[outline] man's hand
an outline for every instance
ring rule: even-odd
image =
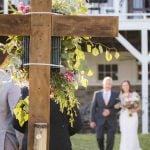
[[[17,150],[22,150],[22,146],[20,145],[19,144],[19,149]]]
[[[104,109],[103,113],[101,114],[105,117],[106,117],[110,115],[110,111],[108,109]]]
[[[90,126],[91,128],[95,128],[96,127],[96,123],[94,122],[90,122]]]

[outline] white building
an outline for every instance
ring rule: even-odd
[[[149,106],[148,104],[150,101],[149,97],[150,89],[148,91],[148,86],[150,82],[150,65],[148,65],[150,61],[150,4],[150,0],[90,0],[87,5],[89,9],[88,13],[91,15],[115,15],[119,16],[119,33],[117,38],[109,40],[107,38],[105,39],[100,38],[95,41],[99,42],[103,41],[106,45],[109,44],[116,47],[120,53],[121,56],[119,60],[116,61],[115,58],[113,61],[109,62],[106,61],[103,55],[95,57],[87,53],[87,60],[89,65],[93,70],[95,72],[94,76],[89,79],[89,86],[96,86],[100,85],[103,77],[106,76],[111,76],[114,80],[114,85],[119,85],[123,80],[127,79],[131,81],[132,85],[141,87],[142,101],[142,112],[143,110],[142,119],[142,133],[149,133],[149,120],[148,118]]]

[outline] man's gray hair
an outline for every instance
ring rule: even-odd
[[[108,81],[112,83],[112,78],[110,77],[105,77],[103,80],[103,85]]]

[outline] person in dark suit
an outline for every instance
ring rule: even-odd
[[[71,142],[69,137],[80,131],[82,125],[81,124],[81,119],[80,114],[78,109],[76,107],[75,109],[77,113],[77,116],[74,116],[74,125],[72,128],[69,122],[69,119],[66,111],[63,112],[63,114],[60,110],[60,108],[59,104],[55,103],[55,102],[51,97],[50,100],[50,115],[51,113],[50,120],[50,140],[49,142],[50,146],[50,150],[72,150]],[[27,150],[27,145],[28,127],[28,122],[27,122],[22,126],[24,127],[20,127],[18,122],[14,117],[13,121],[13,125],[15,129],[23,133],[24,133],[24,135],[22,145],[22,150]],[[28,94],[28,90],[25,86],[22,90],[22,95],[24,99]]]
[[[81,120],[80,115],[78,110],[76,108],[77,112],[77,116],[75,118],[74,126],[72,128],[69,122],[69,119],[65,110],[64,113],[60,112],[60,108],[59,104],[56,104],[53,99],[50,100],[51,106],[51,115],[50,119],[51,123],[50,128],[50,146],[50,150],[72,150],[72,144],[71,146],[70,136],[71,136],[78,132],[81,128]]]
[[[119,109],[115,109],[115,103],[116,105],[119,101],[118,99],[119,93],[112,91],[112,79],[109,77],[105,77],[103,81],[103,89],[99,91],[96,91],[94,94],[91,107],[91,114],[90,127],[96,129],[96,136],[98,144],[99,150],[103,150],[105,149],[104,142],[104,137],[105,131],[107,134],[107,139],[106,150],[113,150],[115,135],[115,133],[117,125],[117,119],[116,115]]]

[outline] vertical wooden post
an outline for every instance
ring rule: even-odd
[[[30,91],[30,95],[29,93],[30,98],[29,113],[29,127],[28,134],[29,132],[28,139],[28,150],[33,150],[34,134],[34,123],[40,122],[43,123],[47,123],[48,125],[48,134],[49,132],[49,116],[50,111],[49,92],[49,91],[50,70],[48,66],[40,66],[36,65],[34,66],[30,66],[29,71],[29,80],[30,86],[29,84]],[[50,63],[50,59],[51,39],[51,15],[45,14],[31,14],[31,23],[30,44],[30,63]],[[51,10],[51,0],[32,0],[31,2],[32,12],[50,12]],[[47,142],[47,150],[49,149],[49,142]],[[49,136],[48,139],[49,141]]]

